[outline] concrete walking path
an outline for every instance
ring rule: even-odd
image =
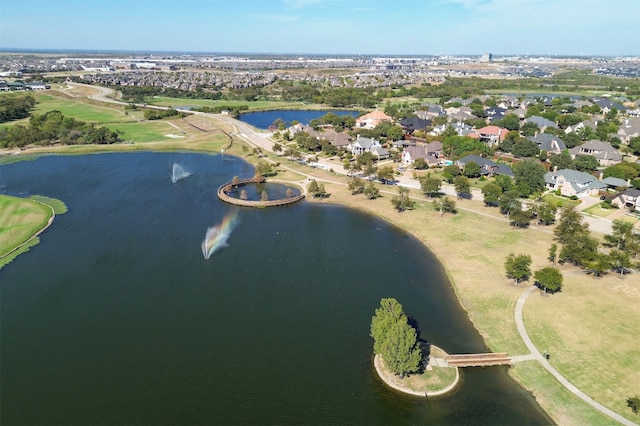
[[[517,328],[520,335],[529,350],[532,353],[521,357],[532,357],[529,359],[534,359],[541,363],[544,368],[550,373],[566,388],[572,393],[600,412],[621,423],[628,426],[638,426],[637,424],[629,420],[617,413],[613,411],[591,398],[571,383],[554,368],[539,351],[535,346],[529,336],[526,330],[523,319],[523,308],[527,299],[537,288],[532,285],[520,295],[516,303],[515,312],[515,319]]]

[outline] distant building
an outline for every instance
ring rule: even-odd
[[[483,53],[481,57],[481,62],[491,62],[492,60],[492,54],[490,53]]]

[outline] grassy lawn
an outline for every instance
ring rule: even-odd
[[[0,195],[0,256],[3,256],[28,240],[45,226],[52,215],[52,211],[46,206],[34,200],[23,199],[4,195]]]
[[[640,324],[638,310],[640,306],[640,280],[637,273],[621,277],[617,274],[609,274],[601,278],[593,278],[580,271],[569,269],[564,271],[565,283],[561,292],[552,296],[543,297],[536,293],[528,298],[524,311],[524,319],[530,336],[538,348],[546,349],[551,355],[550,362],[575,385],[597,401],[634,421],[639,421],[626,406],[626,398],[638,394],[640,390],[640,348],[637,337],[640,333]]]
[[[549,193],[543,197],[544,201],[556,207],[560,208],[566,206],[578,206],[581,202],[578,200],[570,200],[569,198],[558,196],[554,194]]]
[[[133,118],[126,115],[124,109],[116,106],[99,106],[88,103],[47,94],[39,94],[35,95],[37,103],[32,114],[42,114],[54,110],[58,110],[66,116],[72,117],[78,120],[88,122],[114,122],[133,121]]]
[[[127,141],[132,140],[130,141],[141,143],[163,141],[174,139],[165,135],[171,134],[178,135],[180,131],[163,121],[152,121],[150,122],[113,123],[105,125],[111,130],[118,130],[122,132],[121,139]]]
[[[617,211],[617,209],[605,209],[601,207],[601,203],[598,203],[586,209],[582,210],[582,212],[592,215],[600,217],[606,217],[613,213]]]

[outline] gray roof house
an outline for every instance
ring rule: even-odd
[[[561,169],[561,170],[545,173],[544,178],[546,187],[551,190],[560,190],[561,195],[568,196],[573,196],[584,197],[597,194],[599,190],[604,189],[608,186],[590,174],[569,169]]]
[[[526,123],[533,123],[537,125],[543,132],[546,128],[550,127],[557,128],[557,125],[552,121],[540,116],[530,116],[532,117],[525,118],[524,121]]]
[[[566,147],[565,143],[558,137],[554,135],[546,133],[540,133],[536,135],[528,137],[529,140],[536,143],[541,151],[546,151],[550,154],[558,154],[562,152]]]
[[[616,195],[612,200],[612,204],[621,207],[626,207],[632,209],[636,211],[640,211],[640,189],[630,188]]]
[[[617,135],[623,142],[628,143],[631,138],[635,137],[640,136],[640,118],[630,118],[625,120],[619,127]]]
[[[389,157],[390,153],[383,148],[378,140],[369,138],[361,137],[358,135],[357,139],[349,144],[346,148],[354,155],[359,155],[365,152],[371,152],[377,159],[385,158]]]
[[[578,155],[590,155],[598,159],[601,166],[605,167],[616,164],[622,161],[622,156],[619,151],[612,147],[610,143],[597,140],[591,140],[568,150],[573,159]]]
[[[606,184],[608,188],[612,189],[619,188],[623,188],[621,187],[627,188],[630,186],[629,182],[628,182],[623,179],[618,178],[610,176],[601,180],[603,182],[602,183]]]
[[[401,162],[405,165],[413,164],[414,161],[420,158],[424,159],[426,163],[430,166],[438,164],[438,159],[442,152],[442,143],[438,141],[435,141],[426,145],[408,146],[403,149],[401,156]]]
[[[512,177],[514,176],[512,171],[510,167],[506,164],[496,163],[489,159],[476,155],[468,155],[456,161],[455,163],[458,167],[463,168],[467,163],[471,162],[475,162],[480,166],[481,170],[481,175],[487,176],[491,176],[499,174],[506,175]]]

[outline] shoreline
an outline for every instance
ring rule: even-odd
[[[405,394],[422,397],[442,396],[452,391],[456,387],[460,380],[459,367],[446,367],[455,369],[456,375],[452,383],[441,389],[434,391],[417,391],[403,385],[396,383],[384,373],[383,368],[384,361],[380,355],[376,354],[375,353],[373,361],[374,367],[380,379],[389,387]],[[448,354],[440,348],[434,345],[430,345],[434,348],[438,349],[446,354]],[[429,363],[431,365],[431,358]]]

